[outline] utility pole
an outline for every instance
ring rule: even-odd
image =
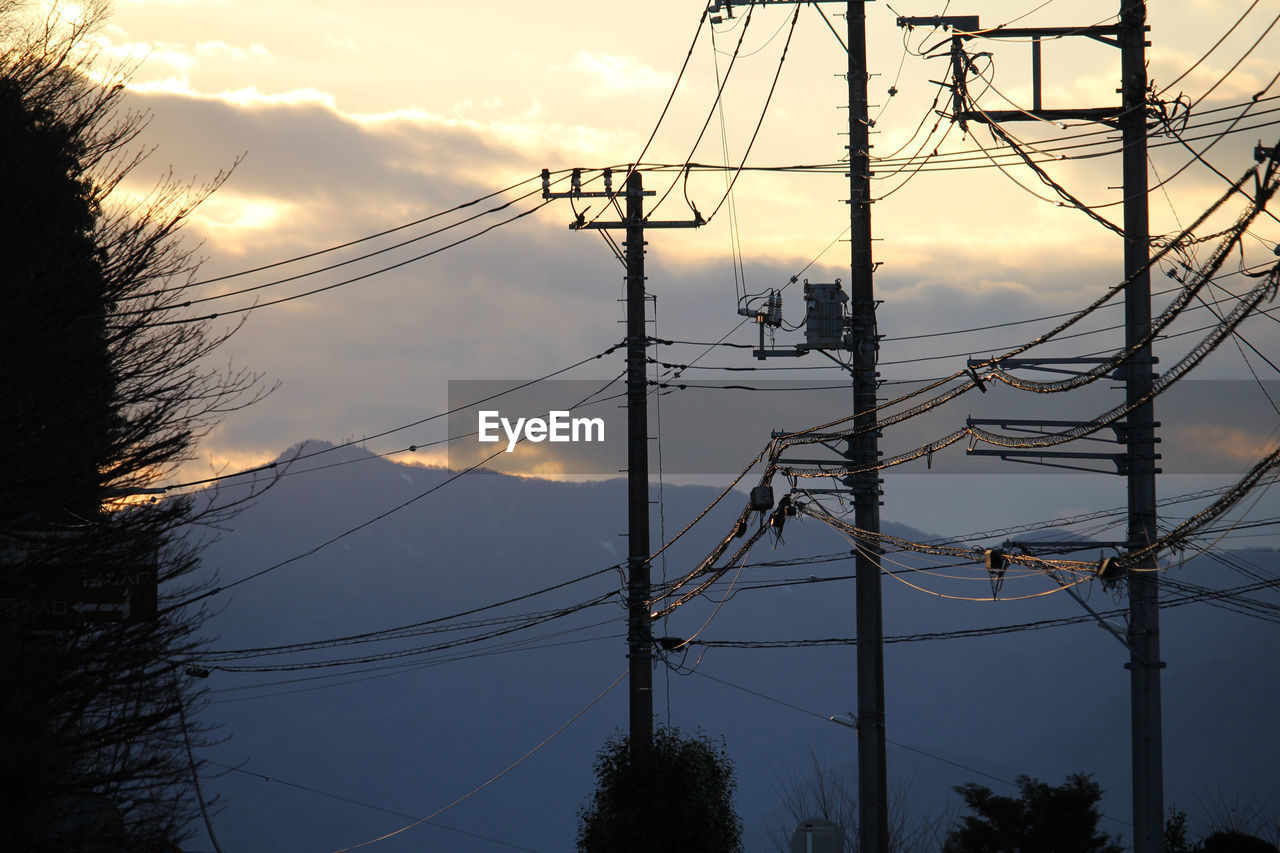
[[[1132,405],[1145,397],[1153,385],[1155,360],[1150,342],[1133,352],[1133,345],[1147,334],[1151,324],[1150,249],[1147,158],[1146,0],[1121,0],[1118,24],[1069,28],[1004,27],[983,31],[976,16],[899,18],[899,26],[929,25],[953,27],[953,117],[963,125],[967,121],[997,123],[1008,121],[1080,119],[1104,123],[1121,131],[1125,294],[1125,347],[1131,354],[1123,372],[1127,402]],[[1128,573],[1129,623],[1124,640],[1130,654],[1132,779],[1134,853],[1162,853],[1164,821],[1160,669],[1158,578],[1154,556],[1149,558]],[[1133,408],[1116,434],[1125,451],[1117,454],[1000,450],[970,450],[974,455],[990,455],[1060,467],[1075,467],[1059,460],[1111,459],[1127,481],[1128,507],[1126,550],[1134,553],[1158,539],[1155,479],[1158,472],[1153,402],[1149,401]],[[1045,109],[1041,102],[1041,38],[1086,37],[1121,49],[1121,106],[1080,109]],[[964,104],[967,61],[961,43],[972,38],[1032,39],[1033,109],[972,111]],[[1090,359],[1022,359],[1007,359],[1003,367],[1030,366],[1041,370],[1072,371],[1046,365],[1086,362]],[[1013,423],[1009,418],[986,423]]]
[[[853,0],[847,4],[849,159],[850,248],[850,306],[854,367],[854,437],[849,439],[846,454],[856,472],[846,481],[854,493],[855,526],[877,535],[880,530],[880,478],[875,467],[879,459],[877,420],[878,357],[879,343],[875,313],[871,219],[868,84],[864,2]],[[881,570],[880,547],[874,540],[858,546],[855,560],[857,661],[857,716],[859,788],[859,849],[865,853],[888,853],[888,821]]]
[[[648,601],[650,594],[650,565],[649,492],[648,487],[647,348],[644,254],[643,191],[641,172],[633,171],[626,182],[626,342],[628,429],[628,593],[629,720],[632,744],[652,742],[653,712],[652,681],[652,635]]]
[[[1128,577],[1132,760],[1134,853],[1160,853],[1163,849],[1164,806],[1163,797],[1161,674],[1159,626],[1159,583],[1154,556],[1132,568]],[[1123,214],[1125,275],[1130,280],[1125,294],[1125,332],[1127,348],[1147,333],[1151,318],[1151,288],[1150,284],[1146,107],[1146,5],[1144,0],[1125,0],[1121,3],[1120,26],[1123,164]],[[1128,497],[1128,552],[1145,548],[1157,540],[1155,421],[1153,404],[1149,401],[1135,408],[1127,417]],[[1132,403],[1145,397],[1154,379],[1152,347],[1149,342],[1131,356],[1126,377],[1126,400]]]
[[[691,221],[662,222],[646,220],[643,209],[643,198],[654,194],[643,189],[642,173],[633,166],[628,173],[625,186],[625,218],[621,221],[586,221],[584,212],[569,226],[571,230],[625,229],[626,330],[628,522],[627,588],[629,685],[629,728],[631,745],[652,745],[653,707],[652,677],[653,641],[649,607],[650,589],[650,523],[647,397],[647,348],[649,340],[646,330],[645,228],[694,228],[704,224],[700,216]],[[582,191],[580,169],[572,171],[570,192],[551,192],[549,170],[542,170],[543,198],[602,198],[612,202],[618,194],[612,187],[612,171],[602,170],[604,191]]]
[[[879,341],[873,283],[874,263],[872,250],[868,86],[866,40],[866,0],[845,0],[848,56],[846,70],[849,144],[850,283],[848,327],[836,336],[839,343],[814,342],[827,334],[814,329],[811,321],[822,313],[817,290],[829,295],[838,285],[806,286],[806,298],[814,295],[808,320],[810,345],[792,350],[766,350],[763,345],[764,317],[760,318],[762,343],[756,357],[802,355],[811,348],[844,348],[852,351],[854,436],[847,440],[844,452],[845,465],[854,472],[843,479],[843,493],[852,493],[856,527],[874,535],[855,549],[856,676],[857,693],[859,848],[864,853],[888,853],[888,813],[881,573],[881,553],[874,536],[880,532],[881,480],[875,468],[879,459],[877,420],[878,361]],[[762,5],[793,4],[807,0],[756,0]],[[718,2],[710,7],[712,12],[721,10]],[[811,493],[830,491],[810,488]]]

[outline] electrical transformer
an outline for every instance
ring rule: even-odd
[[[756,511],[767,512],[773,509],[774,505],[774,498],[772,486],[768,484],[762,484],[752,488],[750,495],[750,506],[751,510]]]
[[[812,283],[804,281],[804,297],[806,301],[806,342],[810,349],[830,349],[843,348],[845,344],[845,316],[848,297],[843,291],[839,281],[832,283]]]

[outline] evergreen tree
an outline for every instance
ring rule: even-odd
[[[598,787],[581,811],[577,841],[579,853],[742,853],[742,823],[733,806],[735,786],[733,764],[724,751],[703,734],[685,736],[676,728],[659,727],[654,733],[652,745],[633,746],[625,734],[614,734],[598,752],[594,767]]]
[[[197,553],[182,531],[202,514],[188,499],[139,503],[135,497],[183,461],[220,414],[254,399],[257,377],[205,367],[205,359],[226,337],[181,314],[182,288],[193,280],[194,261],[175,239],[193,206],[221,181],[197,189],[166,183],[141,204],[120,205],[111,194],[142,159],[129,151],[146,119],[122,110],[123,81],[90,78],[92,31],[105,19],[105,4],[84,3],[72,16],[56,5],[38,20],[23,3],[0,0],[0,301],[0,432],[7,440],[0,467],[0,773],[8,783],[0,807],[0,835],[6,850],[147,850],[178,840],[193,815],[192,764],[186,746],[202,736],[183,720],[199,698],[177,663],[196,646],[202,614],[171,605],[192,595]]]
[[[972,814],[964,815],[948,834],[943,849],[945,853],[1100,853],[1123,853],[1120,844],[1097,828],[1101,815],[1097,808],[1102,792],[1098,784],[1082,773],[1069,776],[1062,785],[1053,786],[1022,775],[1016,779],[1021,794],[1016,798],[998,795],[985,786],[969,783],[955,788]]]

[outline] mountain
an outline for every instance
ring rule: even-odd
[[[446,806],[491,779],[489,786],[430,821],[369,847],[381,851],[572,851],[577,810],[593,788],[592,759],[606,736],[627,724],[626,678],[593,703],[625,670],[625,629],[617,565],[625,558],[625,482],[564,483],[477,472],[447,483],[452,473],[379,459],[358,448],[344,448],[301,462],[221,529],[204,553],[205,571],[222,586],[327,545],[209,599],[209,649],[233,650],[346,636],[438,619],[596,572],[601,574],[544,594],[466,616],[467,631],[416,634],[391,643],[350,644],[287,655],[209,659],[208,700],[198,720],[217,729],[214,745],[203,748],[205,795],[219,798],[212,825],[226,851],[336,851],[384,835]],[[1102,809],[1120,822],[1128,817],[1128,654],[1112,636],[1091,623],[969,638],[892,642],[885,649],[890,778],[908,810],[924,815],[958,807],[950,786],[974,780],[1008,792],[997,780],[1025,774],[1057,783],[1069,772],[1092,772],[1107,793]],[[778,780],[809,765],[811,752],[829,766],[849,771],[856,759],[855,733],[825,718],[855,708],[855,648],[841,646],[753,649],[697,646],[655,670],[655,711],[660,722],[722,738],[737,767],[748,851],[767,851],[765,824],[779,807]],[[1196,815],[1197,802],[1280,795],[1274,715],[1280,696],[1277,625],[1200,603],[1168,609],[1163,618],[1166,799]],[[761,540],[749,557],[752,564],[820,556],[801,566],[750,566],[714,587],[714,600],[693,601],[654,627],[656,635],[719,641],[845,638],[855,635],[849,544],[815,520],[791,519],[780,543]],[[894,553],[885,559],[885,633],[897,637],[1078,616],[1084,611],[1063,594],[1009,601],[1036,581],[1009,576],[998,601],[956,601],[920,592],[946,584],[942,558]],[[654,580],[687,572],[729,528],[744,499],[735,492],[654,564]],[[666,485],[653,521],[654,539],[673,536],[716,497],[715,488]],[[601,596],[602,604],[475,644],[414,654],[425,646],[510,626],[479,620],[569,607]],[[399,652],[405,655],[352,666],[245,674],[219,667],[304,663]],[[1245,583],[1223,568],[1199,559],[1173,570],[1182,579],[1219,587]],[[1091,606],[1104,611],[1124,602],[1087,584]],[[887,522],[885,531],[919,541],[930,534]],[[1275,554],[1244,554],[1274,578]],[[991,597],[986,579],[966,582],[970,598]],[[553,734],[553,738],[507,774],[501,772]],[[346,536],[340,535],[402,504],[408,505]],[[244,491],[230,486],[217,499],[234,501]],[[768,586],[811,577],[842,580]],[[1129,835],[1123,823],[1107,821],[1106,830]],[[209,848],[201,827],[191,849]]]

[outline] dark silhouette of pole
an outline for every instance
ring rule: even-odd
[[[1162,735],[1158,584],[1154,557],[1133,568],[1128,578],[1131,711],[1134,853],[1160,853],[1163,849],[1164,802],[1163,798]],[[1121,0],[1120,35],[1122,82],[1122,137],[1124,260],[1126,277],[1133,277],[1125,291],[1126,348],[1146,334],[1151,322],[1151,291],[1149,271],[1142,271],[1149,259],[1148,181],[1146,112],[1147,78],[1145,63],[1146,5],[1142,0]],[[1144,548],[1157,539],[1155,425],[1153,403],[1147,402],[1133,410],[1127,418],[1128,551]],[[1148,394],[1154,378],[1154,361],[1149,343],[1133,354],[1126,376],[1126,397],[1131,402]]]
[[[630,740],[632,745],[652,743],[653,719],[652,663],[652,634],[648,600],[650,596],[650,548],[648,466],[646,293],[645,289],[643,191],[641,172],[635,170],[626,181],[626,338],[628,426],[628,646],[629,670]]]
[[[881,571],[881,553],[874,534],[880,533],[881,480],[876,469],[880,455],[877,423],[878,359],[879,343],[873,282],[874,264],[872,248],[868,95],[868,75],[866,51],[866,3],[871,0],[846,0],[847,50],[847,93],[849,140],[850,280],[848,328],[841,345],[852,352],[854,435],[848,439],[842,453],[852,473],[841,479],[853,498],[856,528],[874,535],[857,543],[855,558],[856,676],[857,695],[859,850],[863,853],[888,853],[888,813]],[[761,346],[755,353],[761,360],[771,355],[802,355],[808,348],[787,352],[765,349],[762,321]],[[764,0],[772,4],[807,2],[803,0]],[[713,3],[712,12],[722,8]]]
[[[1151,284],[1147,266],[1150,255],[1147,140],[1146,3],[1142,0],[1120,0],[1119,23],[1068,28],[1001,27],[982,31],[975,15],[960,23],[958,17],[934,19],[934,23],[952,23],[963,31],[952,40],[958,53],[962,41],[969,38],[1032,38],[1033,110],[959,111],[959,120],[990,122],[1077,119],[1100,121],[1120,128],[1122,141],[1124,267],[1127,284],[1125,295],[1125,344],[1130,356],[1124,372],[1126,399],[1133,406],[1120,439],[1125,446],[1120,472],[1127,478],[1128,512],[1126,548],[1130,552],[1147,547],[1158,539],[1156,499],[1157,462],[1154,407],[1151,401],[1136,405],[1152,390],[1155,362],[1149,342],[1136,350],[1133,345],[1147,334],[1151,323]],[[1154,556],[1132,567],[1126,580],[1129,602],[1129,622],[1126,640],[1130,655],[1132,768],[1134,853],[1160,853],[1164,848],[1162,730],[1159,625],[1159,581]],[[1084,109],[1042,109],[1040,103],[1040,56],[1038,38],[1089,37],[1117,46],[1121,52],[1121,106]],[[899,25],[926,23],[929,19],[899,18]],[[959,92],[965,77],[958,71],[954,89]],[[997,454],[1008,457],[1019,453],[1002,450]],[[1044,455],[1029,451],[1024,458]]]
[[[875,315],[871,220],[868,91],[864,0],[851,0],[847,4],[850,226],[851,252],[850,305],[854,354],[854,424],[858,431],[849,442],[846,455],[857,469],[875,465],[879,456],[876,422],[878,337]],[[856,557],[857,709],[860,849],[863,853],[888,853],[888,818],[882,611],[881,596],[881,562],[878,544],[869,541],[859,544]],[[856,527],[877,534],[880,529],[880,477],[874,469],[851,475],[847,484],[853,489]]]
[[[647,367],[645,231],[650,228],[696,228],[706,223],[697,212],[691,221],[657,221],[645,219],[642,199],[655,193],[643,191],[642,175],[636,167],[629,168],[622,193],[612,189],[612,169],[602,169],[603,190],[582,190],[582,169],[573,169],[569,192],[552,192],[549,169],[542,170],[543,199],[606,199],[605,208],[616,207],[615,197],[625,194],[625,215],[621,221],[594,220],[587,222],[583,214],[570,224],[570,230],[625,229],[626,303],[626,342],[628,481],[627,642],[628,646],[630,743],[652,745],[653,719],[652,663],[653,657],[652,623],[650,617],[650,531],[648,478]]]

